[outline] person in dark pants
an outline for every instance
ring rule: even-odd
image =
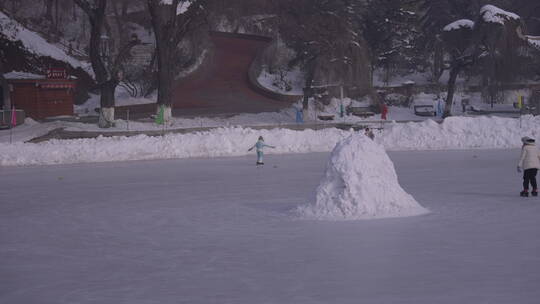
[[[532,196],[538,196],[536,176],[539,168],[540,168],[540,154],[538,150],[535,145],[535,140],[526,136],[521,139],[523,143],[519,163],[517,169],[520,173],[523,169],[523,191],[520,192],[520,196],[527,197],[528,195],[529,183],[532,187]]]

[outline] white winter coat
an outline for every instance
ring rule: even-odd
[[[540,169],[540,154],[538,150],[534,144],[523,144],[521,155],[518,166],[524,169],[524,170],[534,168]]]

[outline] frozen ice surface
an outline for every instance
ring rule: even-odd
[[[398,181],[394,166],[383,147],[361,133],[356,133],[338,143],[332,152],[326,167],[326,172],[317,189],[313,203],[300,207],[299,212],[304,218],[334,220],[347,220],[413,216],[428,213],[414,198],[403,190]]]
[[[422,152],[390,152],[401,186],[432,213],[424,216],[375,220],[342,222],[297,220],[291,212],[309,198],[321,179],[329,153],[294,155],[267,155],[264,168],[255,168],[253,156],[210,159],[188,159],[31,167],[0,167],[0,303],[48,304],[97,303],[135,304],[144,303],[229,303],[233,304],[274,303],[368,303],[453,304],[458,303],[537,304],[540,293],[540,198],[519,198],[520,176],[514,171],[519,150],[491,150]]]

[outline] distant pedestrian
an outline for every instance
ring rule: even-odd
[[[532,196],[536,196],[538,195],[536,178],[537,172],[540,167],[540,154],[538,150],[535,145],[535,140],[531,138],[523,136],[521,140],[523,144],[520,158],[517,169],[518,173],[523,171],[523,191],[520,192],[520,196],[527,197],[528,195],[529,183],[532,187]]]
[[[301,106],[299,105],[294,106],[296,113],[296,123],[303,123],[303,110]]]
[[[262,136],[259,136],[258,140],[250,149],[249,147],[248,151],[254,150],[252,149],[256,148],[257,156],[257,160],[256,165],[264,165],[263,158],[263,149],[264,147],[275,148],[274,146],[268,145],[264,143],[264,140]]]
[[[388,108],[388,106],[384,103],[382,103],[381,106],[381,119],[383,120],[387,120]]]
[[[439,97],[437,103],[437,112],[438,116],[442,117],[443,116],[444,108],[444,102],[442,98],[443,97]]]
[[[370,128],[366,127],[365,130],[364,135],[368,137],[373,140],[374,140],[375,137],[373,132]]]

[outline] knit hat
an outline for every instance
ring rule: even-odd
[[[527,136],[523,137],[522,136],[521,141],[525,144],[530,144],[535,143],[535,140]]]

